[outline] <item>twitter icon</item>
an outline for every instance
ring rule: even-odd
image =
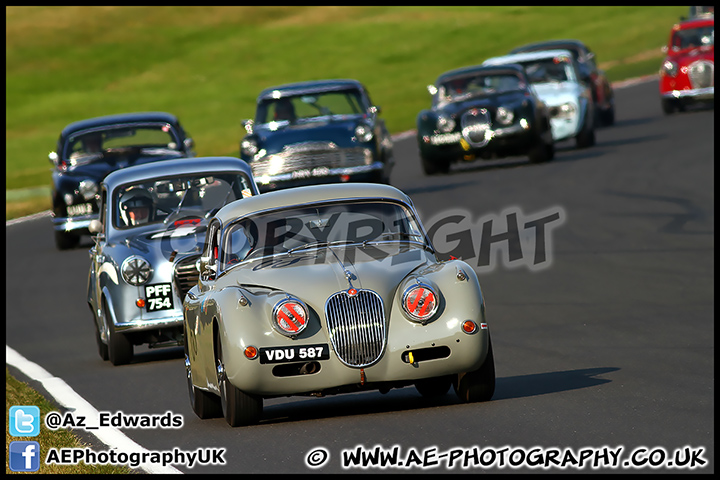
[[[30,437],[37,436],[40,432],[40,409],[36,406],[12,406],[9,410],[9,432],[11,436],[22,437]]]

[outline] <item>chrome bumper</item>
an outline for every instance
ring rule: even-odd
[[[429,136],[429,143],[434,146],[459,143],[463,137],[461,132],[453,132],[449,133]],[[487,130],[486,134],[486,138],[491,139],[495,137],[502,137],[525,132],[529,127],[518,124],[503,128],[498,128],[494,130]]]
[[[100,217],[97,213],[92,215],[86,215],[74,217],[53,217],[52,220],[54,230],[67,232],[72,230],[85,229],[89,227],[91,221]]]
[[[286,173],[274,175],[264,175],[256,178],[256,182],[261,185],[277,182],[296,180],[307,178],[312,178],[345,175],[351,175],[367,173],[383,169],[385,165],[381,162],[375,162],[369,165],[364,165],[352,167],[331,168],[325,167],[316,167],[312,169],[302,170]]]
[[[676,99],[691,98],[699,100],[710,100],[714,99],[714,85],[713,87],[703,88],[698,89],[680,90],[674,90],[670,92],[664,93],[662,95],[663,98],[672,99]]]
[[[171,316],[152,319],[139,319],[128,322],[116,323],[114,328],[119,332],[123,332],[138,331],[161,328],[172,327],[181,327],[183,323],[183,316],[181,312]]]

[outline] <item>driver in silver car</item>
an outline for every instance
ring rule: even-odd
[[[124,194],[120,200],[120,214],[122,218],[127,226],[135,226],[147,223],[152,220],[153,208],[154,203],[151,194],[145,190],[141,189],[131,189]]]

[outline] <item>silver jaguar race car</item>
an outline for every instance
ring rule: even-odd
[[[300,395],[318,396],[372,389],[384,391],[413,384],[423,396],[444,395],[452,384],[458,396],[465,402],[488,401],[494,393],[495,371],[484,300],[475,271],[461,260],[439,261],[408,196],[391,186],[366,183],[307,186],[267,193],[224,206],[210,222],[199,266],[199,282],[189,290],[184,303],[185,362],[191,407],[201,419],[222,415],[231,426],[254,424],[261,419],[263,398]]]
[[[90,265],[87,289],[87,300],[94,319],[97,344],[100,356],[116,365],[129,363],[133,359],[135,345],[147,344],[151,347],[182,344],[182,302],[186,293],[197,281],[198,273],[195,263],[199,257],[210,217],[227,203],[259,194],[248,164],[238,158],[222,157],[205,157],[170,160],[120,169],[108,175],[100,185],[100,218],[92,220],[89,227],[95,243],[90,252]]]

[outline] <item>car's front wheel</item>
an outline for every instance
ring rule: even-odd
[[[615,109],[614,105],[612,105],[606,109],[600,111],[600,121],[602,125],[607,126],[612,126],[615,122]]]
[[[198,389],[194,386],[189,358],[187,351],[185,352],[185,362],[187,383],[191,408],[199,418],[204,419],[221,417],[223,415],[221,402],[218,396],[211,393]]]
[[[536,145],[531,149],[528,155],[530,162],[535,163],[540,163],[549,161],[553,159],[555,154],[555,148],[554,143],[546,143],[541,138]]]
[[[495,374],[494,359],[491,341],[488,337],[488,350],[485,361],[478,369],[473,371],[459,374],[454,382],[455,392],[462,401],[466,403],[487,401],[491,399],[494,393],[495,387]]]
[[[595,131],[591,116],[588,114],[586,114],[584,123],[581,132],[577,135],[576,140],[576,146],[581,149],[590,147],[596,144],[596,140]]]
[[[133,346],[127,336],[115,330],[114,323],[111,316],[109,314],[108,308],[106,303],[103,303],[103,308],[105,320],[108,326],[108,358],[113,365],[123,365],[131,362],[133,355]]]
[[[252,425],[258,422],[262,413],[263,403],[263,398],[248,394],[235,387],[229,380],[226,374],[222,353],[221,343],[218,338],[217,345],[217,372],[223,416],[228,424],[233,427]]]
[[[661,103],[662,109],[664,114],[669,115],[673,114],[677,111],[684,111],[684,106],[679,100],[668,98],[662,98]]]
[[[56,247],[60,250],[66,250],[74,248],[79,244],[80,238],[78,235],[61,231],[56,230],[54,233]]]
[[[108,345],[103,342],[101,336],[100,331],[97,320],[95,314],[93,314],[93,318],[97,348],[98,348],[98,352],[103,361],[107,361],[109,358]]]
[[[447,174],[450,170],[450,161],[443,159],[430,159],[422,155],[421,156],[421,161],[423,170],[426,175]]]

